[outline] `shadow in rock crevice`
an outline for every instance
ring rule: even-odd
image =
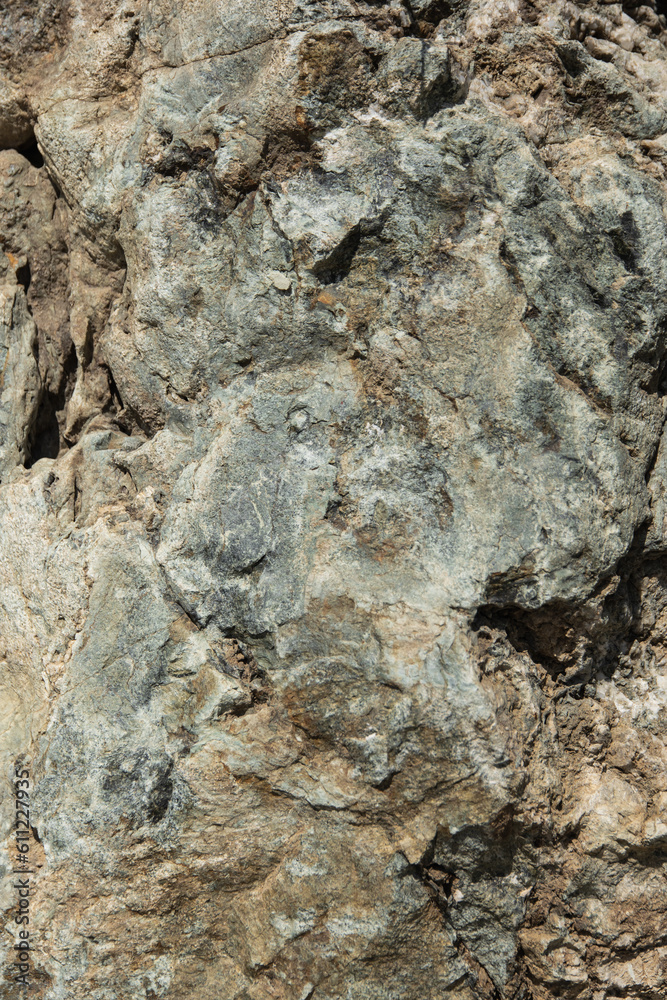
[[[42,390],[32,426],[29,431],[26,449],[25,468],[29,469],[42,458],[56,459],[62,447],[67,447],[63,434],[63,428],[67,404],[74,390],[78,365],[74,344],[72,344],[64,365],[59,387],[57,391],[52,391],[45,385]]]
[[[526,654],[560,686],[574,697],[594,696],[596,680],[612,677],[620,668],[627,669],[628,655],[635,641],[646,638],[643,617],[643,584],[648,577],[665,577],[665,601],[667,605],[667,555],[647,553],[645,547],[648,525],[644,523],[637,529],[632,543],[611,574],[602,579],[587,600],[579,602],[554,601],[535,609],[526,609],[511,603],[480,606],[471,626],[485,646],[497,631],[503,633],[515,651]]]
[[[45,161],[35,137],[34,137],[26,143],[17,147],[17,151],[30,162],[33,167],[40,169],[44,167]]]

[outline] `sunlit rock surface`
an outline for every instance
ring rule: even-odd
[[[32,805],[31,996],[51,1000],[665,1000],[667,978],[667,448],[664,442],[667,344],[667,23],[659,3],[546,0],[414,0],[393,6],[349,0],[5,0],[0,11],[0,685],[2,1000],[14,998],[13,779],[17,759],[30,763]]]

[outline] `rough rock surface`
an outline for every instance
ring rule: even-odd
[[[0,9],[0,620],[2,1000],[15,996],[14,763],[30,766],[33,845],[30,996],[50,1000],[612,1000],[663,1000],[667,993],[667,441],[667,29],[662,3],[548,0],[269,0],[4,0]]]

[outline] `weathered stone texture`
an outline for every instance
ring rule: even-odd
[[[661,3],[548,0],[415,0],[394,6],[353,0],[5,0],[0,11],[0,722],[4,1000],[13,997],[12,776],[17,757],[31,761],[35,857],[42,856],[30,918],[34,946],[31,995],[46,1000],[583,1000],[662,1000],[667,994],[667,550],[667,22]]]

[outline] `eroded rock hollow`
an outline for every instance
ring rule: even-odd
[[[664,1000],[667,990],[667,446],[662,436],[667,388],[667,3],[540,0],[4,0],[0,12],[0,698],[2,999],[81,1000]],[[19,923],[17,788],[24,779],[29,789],[29,925]],[[16,941],[21,926],[29,929],[28,985],[17,982]]]

